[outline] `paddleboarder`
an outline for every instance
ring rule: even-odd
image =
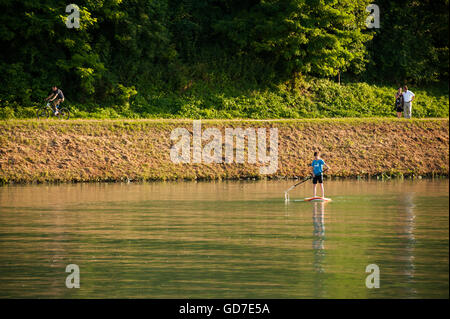
[[[316,151],[315,153],[314,151],[314,160],[313,160],[311,165],[313,180],[313,197],[316,197],[316,191],[317,183],[319,183],[321,187],[322,193],[322,198],[324,198],[323,174],[323,167],[325,166],[327,170],[329,167],[320,157],[320,152]]]

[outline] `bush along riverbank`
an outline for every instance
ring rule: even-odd
[[[134,95],[127,91],[121,104],[109,105],[103,104],[86,104],[74,103],[69,95],[63,105],[71,110],[71,118],[86,119],[123,119],[168,118],[217,119],[248,118],[255,119],[282,118],[286,119],[363,117],[395,117],[394,96],[397,86],[381,86],[364,83],[345,83],[341,84],[325,79],[311,78],[306,81],[287,82],[263,88],[242,83],[223,82],[212,85],[201,81],[193,82],[186,91],[166,92],[147,90],[145,94]],[[449,117],[449,98],[448,83],[440,83],[432,86],[411,88],[416,95],[413,107],[413,117],[418,118]],[[16,119],[35,118],[39,103],[27,106],[4,101],[0,100],[0,119]]]
[[[188,180],[284,178],[304,177],[309,174],[312,155],[315,150],[320,150],[323,158],[331,168],[327,175],[333,178],[348,177],[376,177],[381,178],[423,176],[449,176],[449,119],[416,119],[412,120],[379,118],[361,119],[347,118],[343,119],[279,120],[204,120],[197,122],[190,120],[79,120],[64,121],[50,120],[23,120],[0,121],[0,180],[2,184],[20,183],[119,181]],[[245,133],[242,146],[235,137],[239,132]],[[232,140],[227,140],[227,132],[231,133]]]

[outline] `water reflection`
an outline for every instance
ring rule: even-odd
[[[324,291],[323,283],[324,281],[322,274],[326,272],[324,267],[326,254],[325,247],[325,222],[324,218],[325,212],[325,202],[314,202],[312,206],[313,208],[312,216],[313,222],[313,237],[312,246],[314,254],[314,258],[313,263],[315,274],[316,272],[314,289],[316,298],[323,297]]]
[[[321,202],[313,203],[313,224],[314,228],[313,233],[313,241],[312,246],[314,250],[316,258],[316,263],[315,261],[316,268],[319,272],[323,272],[321,260],[325,253],[324,249],[325,233],[324,211],[325,203]]]
[[[406,262],[404,269],[404,273],[407,279],[410,289],[410,293],[416,294],[416,291],[411,284],[414,282],[415,272],[415,266],[414,262],[415,258],[415,249],[416,241],[414,233],[415,229],[415,221],[416,217],[415,214],[414,193],[406,193],[400,198],[401,206],[400,212],[404,213],[404,219],[403,225],[401,230],[405,237],[406,237],[406,241],[404,249],[404,258]]]
[[[425,181],[379,182],[331,181],[327,187],[332,203],[292,200],[285,205],[280,197],[291,182],[264,182],[112,184],[84,184],[78,185],[5,187],[0,189],[0,297],[63,298],[289,298],[448,298],[448,181]],[[364,286],[365,266],[372,263],[379,264],[381,273],[381,288],[369,290]],[[65,266],[73,262],[81,268],[81,289],[66,289],[65,284]]]

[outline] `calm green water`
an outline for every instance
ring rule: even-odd
[[[293,182],[222,182],[126,184],[86,184],[55,186],[9,186],[0,188],[0,297],[77,298],[449,298],[449,184],[448,180],[418,181],[326,181],[326,195],[334,200],[327,204],[293,201],[311,195],[311,184],[301,185],[291,193],[291,201],[285,204],[284,192]],[[68,289],[65,285],[67,264],[76,264],[80,267],[81,289]],[[375,263],[380,269],[380,289],[366,289],[366,267]]]

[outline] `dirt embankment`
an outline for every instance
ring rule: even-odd
[[[221,133],[219,163],[195,163],[193,151],[193,121],[167,120],[105,120],[41,121],[29,120],[0,122],[0,183],[100,181],[202,179],[223,179],[307,176],[314,150],[321,150],[323,158],[331,168],[329,176],[428,175],[449,175],[449,119],[398,120],[394,119],[333,119],[329,120],[223,121],[207,120],[201,121],[201,132],[208,128],[214,128]],[[278,151],[276,172],[272,174],[262,174],[260,168],[266,164],[258,162],[249,164],[248,152],[251,148],[245,142],[244,163],[236,163],[236,157],[229,163],[225,163],[226,149],[225,128],[254,129],[258,140],[257,129],[266,129],[268,155],[273,151],[269,146],[269,129],[278,129]],[[171,132],[177,128],[185,128],[189,134],[189,163],[174,163],[169,152],[178,143],[178,139],[171,140]],[[200,150],[206,153],[205,145],[213,140],[204,136]],[[233,141],[232,149],[237,150],[237,144]]]

